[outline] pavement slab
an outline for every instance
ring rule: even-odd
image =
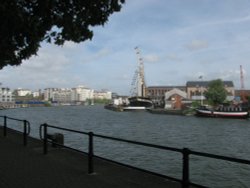
[[[27,146],[23,146],[22,134],[16,132],[8,129],[7,136],[4,138],[2,129],[0,126],[0,187],[3,188],[45,188],[76,188],[80,187],[89,188],[159,188],[177,188],[181,187],[180,183],[171,181],[154,175],[130,168],[104,160],[98,158],[94,158],[94,167],[95,173],[88,175],[88,160],[86,155],[63,148],[54,148],[50,147],[47,155],[43,155],[43,144],[41,140],[35,139],[29,137]]]

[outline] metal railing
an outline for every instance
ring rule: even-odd
[[[48,142],[52,142],[55,145],[57,145],[68,148],[69,149],[77,151],[83,153],[87,153],[76,149],[72,148],[69,147],[58,143],[53,142],[55,141],[50,141],[49,137],[48,136],[48,128],[52,128],[65,131],[81,134],[86,135],[88,135],[89,139],[88,152],[88,173],[91,174],[94,172],[93,167],[93,156],[94,158],[93,149],[93,134],[92,132],[88,132],[78,131],[70,129],[49,125],[45,123],[45,124],[40,125],[39,131],[40,139],[43,140],[43,153],[46,154],[48,153]],[[43,138],[42,135],[42,131],[43,133]],[[43,132],[42,130],[43,127]]]
[[[250,160],[247,160],[224,156],[212,154],[201,152],[193,151],[187,148],[180,149],[178,148],[169,147],[152,144],[134,141],[96,134],[92,132],[86,132],[69,129],[55,126],[49,125],[45,123],[45,124],[40,125],[40,129],[39,131],[41,140],[43,140],[43,153],[46,154],[48,153],[48,143],[50,142],[57,145],[89,155],[88,156],[88,173],[90,174],[94,173],[94,158],[98,158],[102,159],[125,166],[149,173],[181,183],[183,188],[187,188],[191,186],[202,187],[206,187],[201,185],[191,182],[189,176],[189,171],[190,171],[189,167],[190,161],[189,159],[191,155],[210,158],[222,160],[237,163],[243,164],[250,165]],[[142,146],[163,150],[175,152],[182,154],[182,179],[179,179],[161,174],[150,171],[125,164],[105,158],[98,156],[94,155],[94,147],[93,143],[95,137],[98,138],[106,139],[121,142]],[[64,145],[65,144],[54,143],[54,141],[49,139],[48,129],[50,128],[65,131],[76,133],[88,136],[88,152],[84,152]],[[9,129],[8,124],[8,120],[12,120],[16,121],[23,122],[23,132],[17,131],[23,134],[23,145],[26,146],[27,144],[27,138],[30,133],[30,125],[29,121],[25,120],[18,119],[5,116],[0,116],[4,119],[3,126],[3,136],[6,137],[7,135],[7,129]]]
[[[88,132],[78,131],[70,129],[54,126],[46,124],[42,124],[40,127],[40,137],[43,141],[43,153],[47,155],[48,149],[48,142],[52,142],[48,140],[48,128],[51,128],[60,130],[67,131],[80,134],[87,135],[89,139],[88,146],[88,153],[75,149],[71,148],[67,146],[55,143],[55,144],[74,150],[82,153],[86,153],[88,156],[88,173],[90,174],[94,172],[94,163],[93,158],[96,157],[129,167],[146,172],[159,176],[175,181],[182,183],[182,188],[187,188],[191,186],[202,187],[206,187],[201,185],[191,182],[189,176],[189,170],[190,172],[189,166],[190,162],[189,158],[191,154],[192,155],[210,158],[238,163],[250,165],[250,160],[246,160],[229,157],[218,155],[193,151],[187,148],[180,149],[176,148],[157,145],[146,143],[134,141],[123,139],[107,136],[96,134],[92,132]],[[106,139],[115,141],[128,143],[136,145],[144,146],[157,149],[170,151],[177,152],[182,154],[182,179],[179,179],[161,174],[142,169],[132,166],[115,161],[97,156],[94,155],[94,149],[93,145],[94,137]],[[43,139],[42,136],[42,131],[43,133]]]
[[[12,120],[20,122],[23,122],[23,132],[19,131],[17,131],[23,134],[23,145],[26,146],[27,144],[27,138],[30,133],[30,122],[26,120],[19,119],[13,118],[6,116],[0,116],[2,119],[3,117],[4,122],[3,123],[3,136],[6,137],[7,135],[8,124],[8,120]]]

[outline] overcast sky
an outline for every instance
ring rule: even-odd
[[[92,40],[79,44],[68,42],[62,47],[43,43],[37,55],[24,62],[21,66],[13,67],[6,67],[0,70],[0,81],[4,87],[8,87],[12,89],[21,88],[36,90],[51,87],[59,87],[70,88],[81,85],[98,90],[105,89],[122,94],[129,94],[133,77],[137,64],[137,57],[134,48],[139,46],[144,62],[147,86],[154,86],[185,85],[187,81],[199,81],[199,76],[203,76],[203,80],[211,80],[220,78],[224,80],[232,80],[236,88],[240,88],[240,64],[243,68],[245,88],[250,90],[250,0],[127,0],[121,12],[113,14],[105,26],[93,28],[94,36]]]

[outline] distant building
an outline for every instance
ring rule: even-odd
[[[0,101],[1,103],[5,103],[14,102],[14,97],[11,90],[9,88],[5,87],[6,88],[0,88]]]
[[[61,88],[63,89],[60,89],[56,91],[53,92],[52,97],[52,101],[55,101],[61,103],[70,103],[71,101],[71,89],[65,88]]]
[[[36,91],[32,92],[33,97],[36,98],[44,96],[43,95],[42,91],[41,90],[40,88],[38,91]]]
[[[165,98],[165,93],[170,91],[174,89],[178,89],[185,92],[186,90],[186,86],[150,86],[146,88],[146,92],[148,97],[150,97],[153,101],[157,101],[164,100]]]
[[[87,88],[83,86],[78,86],[78,87],[70,89],[68,88],[46,88],[44,91],[44,100],[49,101],[51,100],[55,102],[64,103],[76,103],[80,102],[80,103],[84,102],[88,99],[93,99],[94,97],[94,90],[92,89]]]
[[[156,106],[162,106],[164,102],[165,104],[165,108],[170,108],[174,106],[174,108],[179,108],[180,104],[177,104],[176,100],[177,102],[184,100],[182,99],[189,100],[205,100],[204,92],[208,90],[209,81],[188,81],[185,86],[153,86],[147,87],[147,96],[151,98],[155,105]],[[227,100],[231,101],[235,98],[235,94],[234,85],[232,81],[224,81],[224,86],[227,91]]]
[[[17,92],[17,96],[23,97],[24,96],[31,95],[32,93],[32,91],[28,89],[25,89],[19,88],[15,91]]]
[[[187,99],[187,94],[186,92],[176,88],[173,89],[165,93],[165,107],[163,108],[168,109],[181,109],[182,107],[183,102],[182,101],[186,99]]]
[[[101,91],[95,91],[94,94],[94,99],[106,99],[111,100],[112,98],[112,92],[110,91],[103,90]]]
[[[188,81],[186,84],[187,96],[189,99],[196,100],[200,100],[205,99],[204,94],[204,93],[208,88],[208,84],[209,86],[210,81]],[[225,89],[226,89],[228,94],[227,95],[227,100],[231,101],[232,100],[234,99],[235,95],[234,85],[232,81],[223,81]]]
[[[44,89],[44,99],[45,101],[49,101],[52,100],[53,96],[53,93],[59,90],[59,88],[48,88]]]
[[[87,88],[83,86],[79,86],[75,88],[72,88],[71,95],[71,101],[74,102],[83,102],[87,100],[88,99],[93,99],[94,97],[94,90],[92,89]]]

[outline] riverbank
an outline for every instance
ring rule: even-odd
[[[88,169],[87,156],[67,149],[49,148],[49,153],[45,156],[42,152],[42,143],[40,140],[28,137],[28,144],[25,148],[22,144],[22,135],[14,131],[8,129],[7,137],[3,137],[2,127],[0,127],[0,144],[1,152],[0,159],[3,163],[0,163],[0,187],[16,188],[17,187],[34,188],[32,187],[40,188],[48,187],[59,188],[75,188],[73,187],[97,188],[101,187],[103,188],[118,187],[122,188],[155,187],[181,187],[179,183],[169,181],[163,178],[112,163],[96,158],[94,165],[95,173],[90,175],[88,173]]]

